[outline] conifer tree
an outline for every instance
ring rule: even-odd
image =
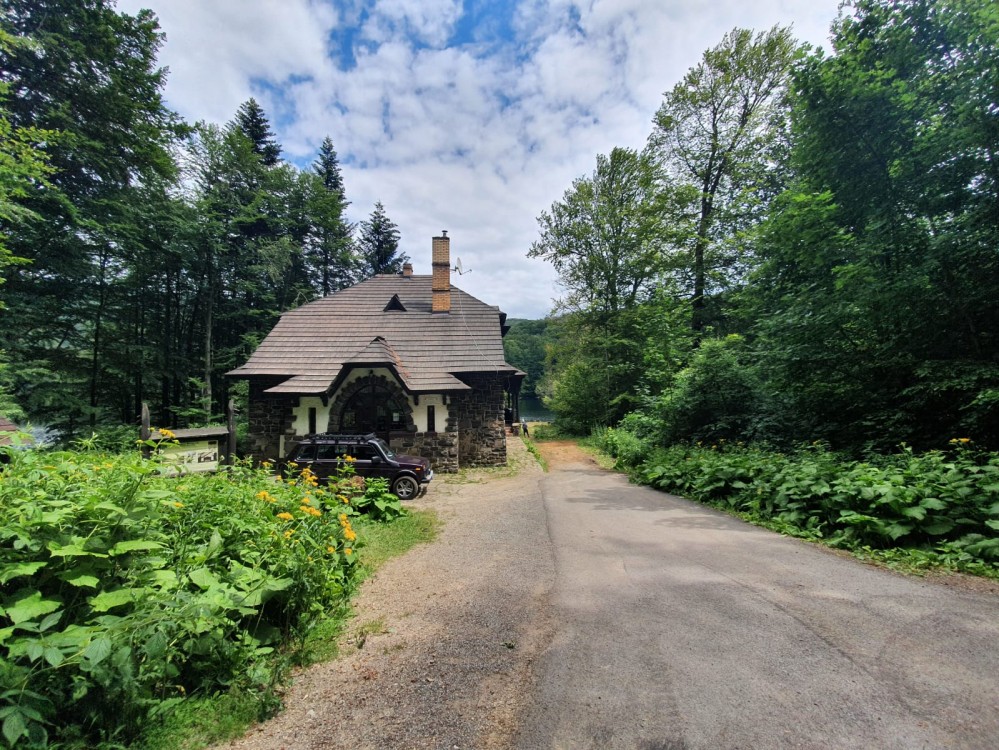
[[[387,217],[383,204],[378,201],[369,219],[361,223],[361,235],[358,241],[359,249],[363,264],[365,277],[382,274],[400,273],[403,263],[409,262],[409,256],[398,253],[398,244],[401,236],[396,224]]]
[[[274,132],[270,128],[270,124],[261,106],[252,97],[242,104],[236,114],[235,124],[253,144],[253,149],[261,158],[264,165],[270,167],[275,166],[279,160],[281,149],[276,140]]]
[[[307,210],[310,229],[305,245],[306,260],[317,292],[323,297],[356,281],[360,263],[352,244],[353,225],[347,221],[344,213],[349,203],[345,197],[343,180],[336,152],[331,139],[327,136],[322,143],[317,160],[313,163],[313,173],[303,177],[311,177],[314,183],[308,190]]]

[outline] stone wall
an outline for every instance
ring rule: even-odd
[[[263,392],[287,378],[251,378],[248,409],[249,433],[249,451],[256,460],[272,460],[283,458],[280,454],[280,438],[282,434],[289,435],[294,434],[292,410],[298,401],[298,396],[267,394]]]
[[[443,473],[453,473],[458,471],[458,432],[428,432],[418,433],[392,432],[390,442],[391,448],[400,453],[426,457],[430,459],[433,471]]]
[[[506,465],[507,460],[507,450],[504,417],[504,389],[505,379],[500,375],[485,374],[481,375],[460,375],[462,380],[474,390],[456,395],[449,406],[448,430],[459,434],[458,463],[463,467]]]

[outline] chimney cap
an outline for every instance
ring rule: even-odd
[[[447,238],[447,231],[446,229],[441,231],[441,237]]]

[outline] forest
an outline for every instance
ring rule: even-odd
[[[157,424],[179,426],[210,421],[235,394],[223,374],[243,362],[284,311],[378,273],[398,271],[407,258],[398,251],[399,231],[379,202],[359,227],[346,220],[348,201],[334,142],[326,136],[311,167],[302,170],[285,160],[265,112],[253,98],[243,103],[227,124],[186,123],[165,106],[162,95],[166,74],[155,58],[164,38],[151,11],[132,16],[117,12],[111,0],[11,0],[0,15],[0,284],[0,415],[47,428],[48,436],[66,441],[117,425],[136,425],[143,401],[149,404]]]
[[[545,325],[531,329],[520,323],[511,331],[510,361],[531,373],[543,356],[543,372],[530,383],[556,414],[559,429],[577,435],[612,427],[651,447],[746,441],[786,450],[802,444],[823,444],[855,458],[906,447],[945,450],[956,442],[988,450],[999,448],[999,6],[974,0],[859,0],[846,4],[832,28],[832,51],[827,53],[798,44],[788,28],[731,31],[661,99],[643,149],[617,148],[597,156],[593,173],[579,177],[538,220],[538,238],[528,252],[553,264],[565,294]]]

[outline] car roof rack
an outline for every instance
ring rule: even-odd
[[[306,437],[305,440],[327,440],[335,442],[353,442],[366,441],[376,437],[375,433],[359,434],[329,433],[318,433]]]

